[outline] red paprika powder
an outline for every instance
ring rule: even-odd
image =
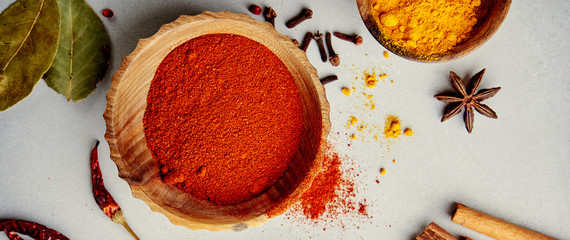
[[[307,218],[314,219],[318,219],[326,212],[327,208],[333,208],[332,203],[339,198],[339,188],[343,181],[342,177],[341,162],[338,154],[333,152],[332,154],[327,154],[324,159],[322,170],[314,179],[311,187],[304,193],[300,199],[300,209]]]
[[[299,216],[314,223],[327,222],[327,220],[341,220],[341,224],[345,224],[339,217],[350,215],[368,217],[366,199],[361,199],[361,197],[357,197],[357,191],[354,178],[358,175],[353,168],[347,167],[343,161],[348,159],[341,157],[332,146],[329,146],[323,157],[323,163],[322,167],[314,179],[311,186],[301,196],[297,205],[293,206],[292,212],[293,216]],[[358,223],[354,217],[351,222]]]
[[[163,182],[173,185],[199,199],[208,200],[217,205],[235,205],[255,197],[274,184],[288,168],[298,148],[302,129],[302,105],[294,79],[282,61],[266,47],[259,43],[242,36],[230,34],[209,34],[192,39],[178,46],[165,57],[157,69],[147,97],[147,106],[143,120],[145,135],[148,147],[159,167]]]

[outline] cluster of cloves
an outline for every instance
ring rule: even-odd
[[[295,39],[291,39],[293,43],[301,49],[306,52],[309,45],[312,40],[316,41],[318,46],[322,61],[325,62],[328,60],[333,66],[338,66],[340,63],[339,55],[334,51],[332,44],[332,35],[340,39],[351,42],[356,45],[362,44],[363,38],[358,35],[350,35],[338,32],[331,33],[327,31],[324,35],[318,31],[316,33],[308,32],[305,35],[301,43],[300,43]],[[308,19],[312,19],[313,12],[311,9],[303,8],[299,14],[286,22],[287,28],[293,28]],[[263,10],[265,20],[275,26],[275,19],[277,16],[276,12],[270,7],[265,7],[264,12]],[[249,11],[256,15],[260,15],[262,8],[256,5],[250,5]],[[320,80],[324,84],[331,82],[338,79],[337,75],[332,75]],[[326,44],[326,50],[325,47],[325,42]],[[323,37],[325,38],[323,42]]]
[[[338,66],[340,63],[340,59],[337,53],[333,49],[331,37],[332,35],[329,31],[324,34],[325,42],[323,44],[323,35],[318,31],[314,34],[308,32],[305,36],[301,49],[305,52],[310,41],[310,38],[313,38],[317,42],[322,61],[326,63],[327,58],[333,66]],[[358,35],[349,35],[337,32],[334,32],[334,36],[340,39],[348,41],[353,43],[356,45],[360,45],[362,42],[362,37]],[[325,44],[326,42],[326,52],[325,49]],[[328,56],[326,55],[328,50]]]
[[[316,33],[308,32],[306,33],[300,46],[298,41],[294,39],[291,40],[304,51],[306,51],[311,41],[314,39],[317,43],[319,50],[320,55],[323,62],[329,61],[333,66],[338,66],[340,63],[340,58],[338,54],[334,51],[331,40],[332,36],[330,32],[326,32],[324,35],[325,39],[323,43],[323,34],[318,31]],[[296,26],[300,23],[308,19],[312,18],[313,11],[309,9],[303,9],[300,14],[293,18],[289,20],[286,24],[287,28],[292,28]],[[354,43],[356,45],[360,45],[362,42],[362,37],[357,35],[349,35],[337,32],[334,32],[334,36],[340,39]],[[323,85],[336,80],[339,78],[335,75],[330,75],[320,80]],[[325,48],[325,44],[326,42],[326,51]]]
[[[336,37],[343,40],[351,42],[356,45],[362,44],[362,37],[358,35],[349,35],[338,32],[335,32],[332,34],[330,32],[326,32],[324,36],[325,38],[326,47],[328,52],[328,59],[332,66],[338,66],[340,63],[340,58],[338,54],[334,50],[332,44],[332,35]],[[311,38],[316,39],[322,61],[326,62],[327,58],[327,54],[323,42],[323,35],[318,30],[315,35],[309,32],[305,35],[305,39],[301,48],[304,52],[306,50]],[[337,75],[330,75],[320,80],[323,85],[329,83],[338,79]]]

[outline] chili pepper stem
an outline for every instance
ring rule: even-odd
[[[130,227],[127,223],[125,218],[123,212],[119,209],[111,218],[113,222],[120,224],[137,240],[141,240],[139,238]]]

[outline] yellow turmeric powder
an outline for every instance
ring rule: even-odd
[[[365,80],[366,86],[368,86],[370,88],[375,87],[378,80],[376,78],[376,73],[374,72],[371,74],[365,74]]]
[[[456,0],[452,1],[436,0],[371,0],[373,15],[377,17],[376,21],[381,30],[382,34],[388,38],[393,45],[405,51],[409,51],[416,54],[427,57],[436,54],[444,53],[465,40],[470,37],[470,33],[477,22],[477,13],[478,9],[481,4],[481,0]]]
[[[348,126],[352,126],[357,125],[355,124],[359,121],[358,120],[355,116],[350,116],[349,121],[349,122]]]
[[[364,96],[367,101],[368,102],[364,104],[364,106],[370,108],[368,109],[372,110],[376,108],[375,100],[374,102],[373,97],[375,96],[367,94],[363,92],[362,95]]]
[[[408,136],[412,136],[413,134],[413,130],[409,128],[406,128],[404,131],[404,135]]]
[[[378,82],[379,82],[378,78],[382,80],[389,76],[385,73],[379,74],[381,75],[376,75],[376,72],[374,71],[371,73],[365,72],[365,75],[363,79],[365,83],[365,86],[369,88],[373,88],[376,87]]]
[[[386,120],[385,125],[384,133],[387,139],[388,138],[396,138],[402,134],[402,131],[400,122],[397,116],[388,116]]]

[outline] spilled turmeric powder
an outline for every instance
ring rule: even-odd
[[[374,100],[374,96],[373,95],[365,94],[367,93],[362,93],[362,94],[366,100],[367,101],[364,105],[365,107],[371,109],[369,110],[374,110],[376,108],[376,104]]]
[[[357,121],[358,123],[358,118],[354,116],[350,116],[349,121],[349,122],[348,126],[352,126],[356,125]]]
[[[412,136],[414,131],[410,128],[406,128],[406,129],[402,131],[402,127],[400,121],[398,117],[393,115],[388,115],[385,122],[384,134],[386,138],[397,138],[401,135],[403,134],[406,136]]]
[[[352,134],[348,137],[352,140],[355,140],[356,138],[356,134]]]
[[[382,34],[386,36],[392,44],[401,49],[407,51],[423,56],[429,56],[446,52],[470,37],[474,26],[477,24],[477,13],[481,4],[481,0],[456,0],[452,1],[432,0],[370,0],[373,14],[376,18],[377,25],[380,27]]]
[[[376,78],[376,74],[374,73],[370,74],[366,74],[365,77],[365,82],[367,87],[371,88],[376,86],[376,84],[378,81]]]
[[[404,131],[404,135],[409,136],[413,136],[413,130],[409,128],[406,128]]]
[[[389,76],[385,73],[384,73],[377,75],[375,70],[372,70],[372,72],[366,72],[365,71],[363,81],[364,79],[365,85],[366,87],[371,88],[376,87],[378,82],[381,80],[384,80]]]
[[[399,119],[395,116],[391,115],[387,117],[385,124],[384,135],[388,138],[396,138],[402,134],[401,129],[401,125]]]

